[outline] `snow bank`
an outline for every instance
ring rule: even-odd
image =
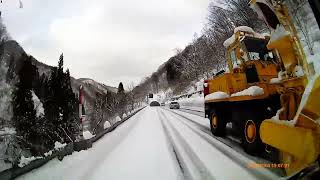
[[[0,130],[0,136],[5,135],[11,135],[16,134],[16,132],[14,128],[12,128],[4,127],[4,128]]]
[[[90,131],[84,131],[83,134],[84,139],[90,139],[95,136],[93,135],[92,135]]]
[[[122,121],[122,120],[118,115],[115,120],[116,120],[116,122]]]
[[[48,152],[44,153],[44,155],[45,157],[53,155],[52,154],[52,150],[51,150]]]
[[[34,92],[33,90],[32,93],[32,99],[34,104],[34,108],[36,111],[36,116],[39,117],[43,116],[44,114],[44,110],[43,105],[39,98],[38,98]]]
[[[66,146],[67,144],[66,143],[62,144],[60,142],[56,141],[55,144],[55,145],[54,149],[58,150]]]
[[[104,124],[104,129],[108,129],[107,128],[111,127],[111,125],[109,121],[106,121]]]
[[[125,118],[127,117],[127,114],[125,112],[122,117]]]
[[[205,96],[205,100],[213,100],[222,99],[229,98],[229,95],[227,93],[218,91],[219,92],[216,92],[209,94]]]
[[[35,156],[29,157],[24,157],[23,154],[20,158],[18,166],[21,167],[23,167],[29,164],[33,161],[38,159],[42,159],[44,157],[40,156],[34,157]],[[55,142],[55,146],[54,149],[57,150],[58,150],[66,146],[67,145],[66,143],[62,144],[59,142]],[[45,153],[44,154],[45,157],[50,156],[52,155],[53,151],[54,150],[51,150]]]
[[[18,166],[21,167],[23,167],[27,165],[31,162],[38,159],[42,159],[42,157],[34,157],[34,156],[26,158],[27,157],[21,156]]]
[[[257,86],[253,86],[249,87],[249,88],[239,92],[232,94],[231,97],[242,96],[256,96],[263,95],[264,93],[264,92],[263,88],[261,88]]]

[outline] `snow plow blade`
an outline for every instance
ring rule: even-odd
[[[260,129],[260,137],[264,143],[270,145],[290,154],[301,160],[308,162],[314,162],[317,158],[319,154],[319,134],[318,134],[310,129],[303,128],[299,127],[292,127],[287,125],[281,124],[276,123],[271,120],[266,120],[261,123]]]
[[[281,124],[276,123],[271,120],[264,120],[260,127],[260,136],[263,142],[280,150],[280,151],[290,155],[296,160],[290,163],[291,168],[296,167],[293,169],[297,170],[301,169],[307,166],[317,160],[319,154],[319,150],[320,144],[319,145],[320,138],[319,134],[312,130],[300,127],[292,127],[287,125]]]
[[[264,143],[274,147],[278,149],[282,155],[281,161],[287,161],[283,159],[289,160],[290,168],[286,169],[287,173],[290,174],[300,170],[301,169],[316,161],[319,156],[320,152],[320,124],[319,126],[320,108],[319,110],[320,102],[319,98],[320,96],[320,76],[318,75],[313,78],[308,84],[304,93],[299,109],[297,113],[297,120],[296,124],[288,124],[283,120],[279,120],[279,123],[272,120],[264,120],[260,127],[260,135],[261,139]]]

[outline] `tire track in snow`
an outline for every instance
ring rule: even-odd
[[[179,132],[167,119],[168,119],[166,115],[161,111],[161,115],[160,118],[164,128],[166,132],[170,138],[172,143],[176,148],[176,153],[178,158],[181,163],[182,168],[184,172],[185,178],[186,176],[189,180],[191,178],[196,180],[200,179],[204,179],[211,180],[215,179],[214,177],[192,149]],[[178,150],[178,142],[183,148],[183,149]],[[172,140],[175,139],[172,137],[176,137],[176,141]],[[185,162],[190,160],[190,163]],[[171,128],[171,131],[167,130]],[[189,166],[191,166],[192,164],[193,168]],[[183,155],[181,154],[185,154],[185,156]]]
[[[186,168],[186,164],[183,160],[181,154],[177,151],[177,147],[176,143],[174,143],[172,136],[167,127],[164,123],[162,119],[160,119],[160,121],[165,135],[167,140],[168,146],[170,152],[173,152],[172,156],[176,159],[177,163],[179,165],[179,169],[181,172],[184,180],[189,180],[191,176],[190,172]],[[157,108],[157,113],[159,117],[160,118],[159,112]]]
[[[220,137],[217,137],[213,136],[210,128],[194,120],[187,117],[176,112],[167,110],[168,111],[175,114],[176,115],[181,117],[196,125],[196,127],[200,129],[203,132],[216,139],[227,146],[234,149],[234,143],[230,142],[232,140],[226,140]],[[183,112],[182,110],[181,112]]]
[[[176,110],[178,111],[194,115],[204,118],[205,118],[205,112],[202,112],[194,110],[181,108]]]
[[[168,109],[164,109],[179,116],[186,120],[187,120],[194,124],[195,126],[196,127],[200,129],[207,134],[218,141],[219,141],[227,146],[228,146],[238,153],[246,158],[251,160],[257,163],[264,164],[269,164],[273,162],[269,160],[262,156],[256,157],[258,156],[252,156],[246,153],[240,145],[241,144],[241,140],[233,136],[228,135],[224,137],[220,137],[216,136],[213,135],[210,128],[209,127],[202,124],[193,119],[189,118],[186,116],[176,111],[172,111]],[[278,169],[268,168],[269,171],[273,173],[278,175],[279,177],[283,177],[284,175],[282,171],[283,170]],[[198,116],[198,115],[187,112],[180,111],[180,112],[185,113],[189,115],[194,115]],[[204,118],[202,117],[196,117],[199,118]]]
[[[174,112],[170,111],[169,112],[180,118],[176,118],[191,130],[198,135],[208,143],[215,147],[217,149],[232,160],[233,161],[239,165],[245,170],[255,177],[259,179],[269,179],[280,178],[275,176],[277,175],[273,173],[268,169],[253,169],[248,167],[248,163],[251,163],[242,159],[244,158],[240,158],[238,152],[234,150],[232,146],[228,145],[214,137],[210,132],[210,135],[207,131],[203,131],[204,127],[204,126],[184,116]],[[223,148],[220,144],[219,146],[215,140],[217,140],[225,145],[226,145],[231,148],[231,152],[226,151],[226,148]],[[198,128],[198,129],[186,122],[185,120],[187,120],[192,123],[199,127]],[[244,156],[247,160],[251,161],[253,161],[249,159]],[[184,120],[180,119],[183,118]],[[211,138],[213,137],[214,139]]]

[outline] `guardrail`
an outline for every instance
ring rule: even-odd
[[[106,134],[113,131],[115,129],[120,125],[126,121],[140,111],[146,107],[147,106],[145,106],[133,113],[112,125],[112,126],[106,129],[100,133],[90,139],[85,140],[78,142],[73,142],[68,144],[63,148],[60,150],[55,151],[50,155],[48,156],[31,162],[27,165],[23,167],[14,167],[0,172],[0,180],[11,180],[29,172],[32,170],[40,167],[56,157],[61,161],[63,160],[64,156],[70,155],[75,151],[79,151],[93,147],[92,146],[92,144],[101,138]]]

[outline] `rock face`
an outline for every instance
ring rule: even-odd
[[[2,47],[0,47],[1,52],[0,55],[0,64],[5,67],[7,72],[6,77],[2,77],[2,79],[5,79],[6,83],[12,86],[18,81],[17,76],[17,72],[21,69],[22,64],[19,60],[22,54],[25,53],[24,49],[15,41],[11,40],[4,43]],[[84,88],[85,100],[86,101],[85,105],[88,113],[90,113],[92,110],[95,98],[97,93],[101,94],[105,94],[109,91],[115,93],[117,92],[117,88],[106,85],[95,81],[91,79],[85,78],[76,79],[71,77],[72,88],[75,93],[78,94],[78,89],[81,84]],[[32,58],[33,64],[37,66],[40,76],[44,74],[48,77],[50,76],[51,70],[53,67],[45,64],[41,62],[34,58]]]

